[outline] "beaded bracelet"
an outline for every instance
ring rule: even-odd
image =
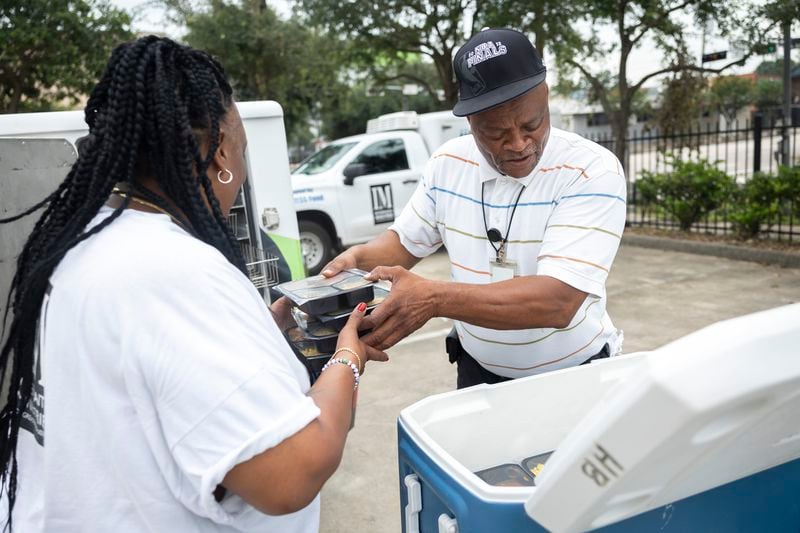
[[[343,358],[332,358],[324,365],[320,373],[322,373],[334,364],[342,364],[348,366],[352,370],[354,377],[354,391],[359,387],[360,374],[358,368],[355,364],[348,360]]]
[[[363,368],[361,359],[357,352],[349,348],[345,347],[341,347],[334,352],[332,357],[335,358],[341,352],[347,352],[353,355],[357,360],[357,365],[359,369]]]

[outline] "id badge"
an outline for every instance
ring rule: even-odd
[[[517,274],[517,266],[516,262],[506,261],[499,261],[495,260],[490,262],[491,283],[513,279]]]

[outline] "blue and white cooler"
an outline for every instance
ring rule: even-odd
[[[399,463],[403,532],[576,532],[596,529],[611,532],[800,532],[800,303],[714,324],[654,351],[620,356],[595,363],[490,386],[485,385],[429,397],[401,411],[398,423]],[[499,470],[513,473],[499,482],[488,474]]]

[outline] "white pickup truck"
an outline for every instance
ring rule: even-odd
[[[447,140],[470,132],[466,118],[456,117],[449,111],[418,115],[414,112],[391,113],[369,121],[365,134],[343,138],[332,142],[302,162],[292,174],[292,187],[299,226],[301,247],[308,274],[317,274],[339,248],[365,242],[382,232],[393,222],[413,193],[431,153]]]

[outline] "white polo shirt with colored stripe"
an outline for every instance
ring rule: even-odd
[[[621,333],[613,325],[606,311],[605,283],[620,243],[626,217],[626,184],[622,167],[610,151],[573,133],[552,128],[541,160],[527,177],[517,179],[502,175],[491,167],[479,151],[471,134],[453,139],[434,153],[413,196],[391,229],[398,234],[404,247],[416,257],[426,257],[444,244],[450,258],[452,281],[476,284],[491,283],[489,264],[497,255],[487,237],[482,208],[489,228],[498,228],[504,237],[517,196],[519,200],[508,235],[507,260],[516,262],[519,276],[543,275],[555,278],[589,294],[569,325],[562,329],[493,330],[457,321],[456,328],[464,349],[489,371],[502,376],[516,378],[580,364],[609,344],[612,356],[621,350]],[[481,190],[483,184],[485,193],[482,207]]]

